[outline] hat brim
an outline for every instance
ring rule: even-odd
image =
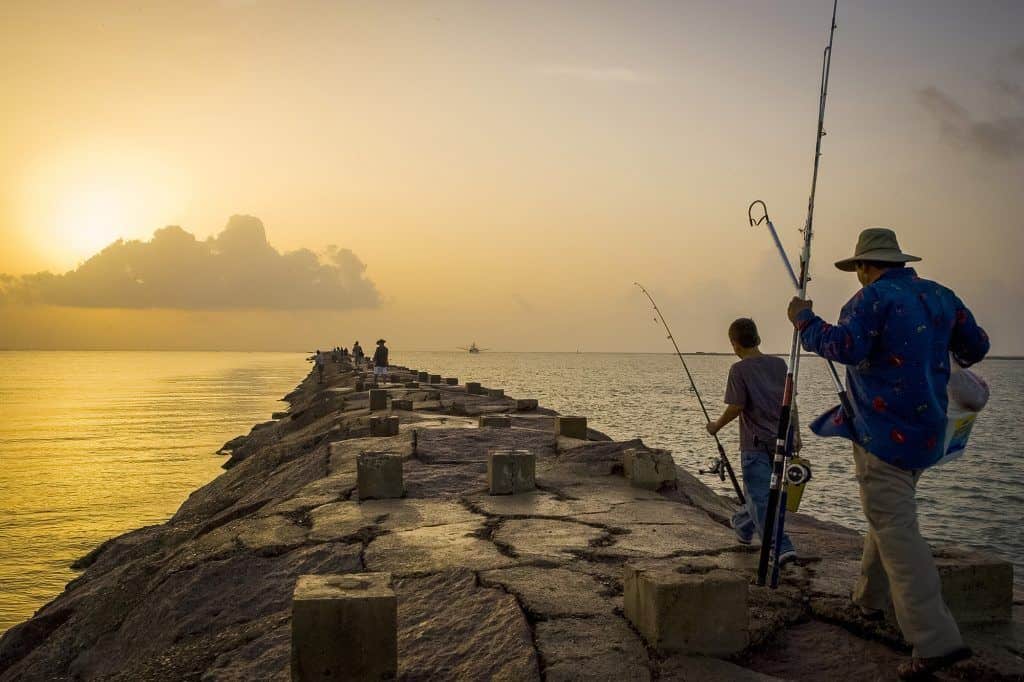
[[[834,263],[835,267],[840,270],[846,272],[852,272],[856,270],[856,263],[862,261],[870,261],[890,263],[899,263],[918,262],[922,260],[918,257],[889,250],[882,251],[869,251],[856,256],[840,260]]]

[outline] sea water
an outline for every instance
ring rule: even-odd
[[[191,491],[218,475],[223,459],[213,454],[222,443],[283,408],[277,401],[310,371],[302,355],[291,353],[81,352],[0,351],[0,632],[20,621],[58,594],[75,574],[69,565],[111,536],[168,519]],[[642,437],[647,445],[671,449],[678,463],[694,473],[716,455],[699,406],[676,356],[655,354],[405,352],[395,348],[392,362],[505,389],[509,396],[534,398],[564,414],[587,415],[590,425],[617,439]],[[1024,576],[1024,474],[1019,427],[1024,421],[1024,360],[988,360],[977,369],[990,383],[993,396],[974,429],[968,454],[951,464],[925,472],[918,495],[922,529],[929,539],[950,541],[989,551],[1015,562],[1018,584]],[[803,455],[811,460],[815,475],[805,492],[800,511],[863,530],[850,449],[845,441],[819,439],[805,432]],[[733,357],[694,354],[686,358],[713,418],[721,411],[725,378]],[[822,362],[808,357],[802,366],[799,404],[804,423],[836,402]],[[723,442],[738,469],[736,425],[723,431]],[[729,483],[708,475],[701,478],[722,493],[731,494]]]

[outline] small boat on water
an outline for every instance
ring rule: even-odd
[[[467,351],[470,353],[479,353],[483,351],[490,350],[485,348],[479,348],[474,341],[469,347],[458,347],[462,350]]]

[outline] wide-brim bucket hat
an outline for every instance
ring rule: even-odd
[[[383,339],[378,339],[376,343],[379,345],[384,344],[387,342]]]
[[[835,262],[835,267],[842,271],[851,272],[855,270],[857,261],[871,261],[889,263],[904,263],[922,261],[919,257],[903,253],[899,246],[895,232],[889,228],[874,227],[863,230],[860,234],[852,257]]]

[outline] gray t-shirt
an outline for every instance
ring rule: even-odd
[[[740,451],[773,449],[778,429],[778,422],[787,369],[786,362],[780,357],[763,355],[744,359],[733,364],[730,370],[725,395],[725,404],[743,406],[740,416]]]

